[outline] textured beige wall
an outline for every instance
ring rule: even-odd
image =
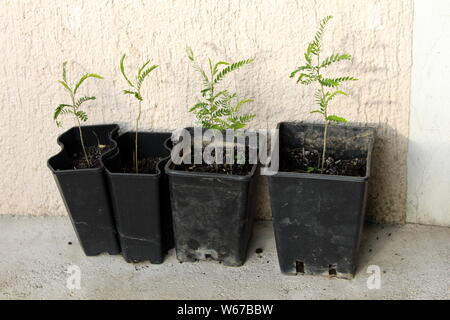
[[[0,4],[0,136],[2,176],[0,182],[0,214],[62,215],[66,212],[45,160],[58,151],[56,136],[69,127],[72,121],[66,121],[66,128],[58,129],[51,120],[55,105],[68,101],[65,93],[56,82],[59,78],[61,61],[70,60],[69,77],[73,79],[86,71],[102,74],[107,80],[89,82],[83,91],[99,98],[89,106],[90,124],[116,122],[128,128],[137,107],[132,100],[120,93],[126,87],[118,72],[118,64],[121,53],[128,53],[130,66],[149,58],[161,65],[146,85],[145,96],[149,97],[142,123],[147,128],[172,128],[191,125],[194,120],[186,108],[194,102],[201,83],[185,57],[185,45],[190,44],[198,55],[230,60],[256,56],[255,64],[230,77],[230,86],[243,96],[254,97],[256,101],[250,109],[258,115],[250,125],[254,128],[274,128],[277,122],[285,120],[318,120],[308,113],[313,102],[312,91],[299,86],[287,76],[302,60],[302,52],[315,31],[317,20],[328,14],[334,15],[325,38],[325,52],[347,51],[355,56],[353,63],[344,63],[335,70],[362,79],[345,88],[353,95],[349,98],[340,98],[332,108],[353,122],[372,123],[378,127],[378,138],[374,154],[368,214],[373,221],[404,222],[406,183],[406,158],[410,85],[412,1],[384,0],[361,1],[357,0],[215,1],[110,1],[2,0]],[[266,217],[270,212],[263,200],[260,213]]]

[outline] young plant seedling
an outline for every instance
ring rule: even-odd
[[[209,65],[209,72],[205,71],[196,61],[192,49],[187,47],[187,55],[196,71],[200,73],[203,81],[203,87],[201,91],[201,97],[195,105],[188,111],[194,113],[199,121],[203,128],[211,129],[224,130],[228,129],[235,130],[241,129],[245,127],[249,121],[253,119],[256,115],[250,114],[238,115],[243,105],[252,102],[252,99],[239,100],[236,93],[231,93],[227,90],[217,91],[217,86],[224,78],[228,74],[248,64],[252,63],[254,59],[243,60],[232,63],[221,61],[215,63],[210,59],[208,59]]]
[[[81,105],[87,101],[96,99],[96,96],[84,96],[80,98],[77,98],[77,93],[80,87],[85,80],[89,78],[93,78],[104,79],[100,75],[89,73],[83,75],[75,85],[76,86],[72,87],[68,84],[66,66],[67,68],[67,62],[64,62],[62,66],[63,67],[62,78],[59,82],[66,90],[69,94],[71,99],[71,104],[61,104],[55,109],[53,118],[59,128],[62,126],[62,122],[60,119],[61,116],[67,114],[72,114],[76,120],[78,126],[80,137],[81,144],[87,166],[90,168],[91,164],[88,158],[85,146],[82,132],[81,127],[81,122],[86,122],[88,119],[87,113],[80,109]]]
[[[348,54],[333,54],[322,61],[320,58],[322,46],[321,42],[327,24],[332,18],[332,16],[326,16],[321,22],[318,30],[315,36],[314,41],[310,42],[304,55],[306,64],[297,68],[290,76],[292,78],[297,76],[297,82],[306,85],[317,84],[318,88],[315,93],[315,100],[319,108],[310,112],[321,114],[325,122],[323,140],[323,148],[319,171],[324,172],[326,156],[328,126],[332,123],[344,123],[348,121],[344,118],[336,115],[330,115],[328,107],[330,102],[338,95],[342,95],[349,96],[346,92],[338,89],[343,82],[359,80],[353,77],[348,76],[333,78],[326,77],[322,74],[322,70],[337,62],[344,60],[351,60],[352,56]],[[330,88],[328,91],[326,88]]]
[[[138,101],[138,113],[136,118],[135,133],[135,141],[134,160],[135,172],[137,173],[139,172],[138,165],[138,135],[139,123],[141,115],[142,109],[141,111],[142,103],[143,99],[141,93],[141,88],[144,81],[152,71],[158,67],[158,65],[153,65],[147,68],[146,67],[150,64],[150,60],[144,63],[138,70],[135,82],[132,82],[127,76],[125,72],[124,66],[124,62],[126,55],[124,54],[120,61],[120,69],[123,76],[131,88],[122,92],[125,94],[130,94],[134,96]]]

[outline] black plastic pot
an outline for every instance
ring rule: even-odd
[[[240,266],[245,262],[249,239],[252,233],[253,219],[252,201],[253,179],[258,165],[253,165],[251,172],[245,176],[208,173],[191,172],[176,170],[173,163],[170,159],[166,165],[165,170],[169,177],[169,181],[177,260],[184,262],[192,262],[198,260],[214,260],[222,262],[225,266]]]
[[[153,174],[135,173],[124,173],[124,167],[132,165],[132,159],[135,146],[135,132],[128,132],[123,134],[117,139],[118,147],[115,151],[108,154],[102,158],[109,181],[114,211],[123,257],[128,262],[137,262],[149,260],[151,263],[158,264],[163,262],[165,253],[173,246],[173,236],[168,183],[168,178],[164,173],[164,166],[170,157],[170,150],[165,143],[170,139],[171,133],[151,132],[138,132],[138,151],[139,158],[154,157],[164,158],[157,163],[157,172]]]
[[[75,154],[82,152],[78,127],[74,127],[62,134],[57,140],[62,149],[59,153],[48,160],[48,166],[52,172],[58,187],[82,248],[87,256],[93,256],[102,253],[117,254],[121,252],[117,236],[104,169],[102,166],[89,169],[73,169],[72,163]],[[97,134],[101,144],[110,145],[114,149],[116,145],[114,138],[118,135],[119,125],[114,124],[110,125],[104,125],[82,126],[84,141],[86,146],[93,146],[98,144],[97,139],[93,133]]]
[[[274,228],[280,267],[284,274],[324,274],[344,278],[352,278],[356,270],[357,256],[364,220],[371,156],[375,130],[368,128],[334,125],[329,128],[327,152],[337,153],[344,157],[358,157],[367,159],[366,172],[365,177],[338,176],[304,173],[281,172],[268,177]],[[278,126],[280,138],[280,163],[284,162],[287,150],[295,148],[312,147],[321,150],[323,141],[323,124],[281,123]]]

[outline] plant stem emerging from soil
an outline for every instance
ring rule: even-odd
[[[135,148],[133,157],[134,159],[135,173],[139,173],[138,164],[138,135],[139,123],[141,116],[141,108],[143,99],[141,93],[141,87],[145,78],[155,69],[159,66],[154,65],[147,67],[151,60],[146,61],[138,70],[136,78],[136,82],[134,83],[128,78],[125,72],[124,66],[124,62],[126,55],[124,54],[120,61],[120,69],[123,76],[126,81],[131,89],[123,90],[123,93],[126,94],[132,95],[139,101],[139,105],[138,114],[136,120],[135,144]]]
[[[327,119],[328,117],[328,112],[327,108],[323,108],[323,114],[325,121],[324,131],[323,142],[323,148],[322,153],[321,166],[320,170],[323,174],[324,170],[326,153],[327,141],[327,134],[329,122]],[[320,54],[318,51],[317,56],[317,78],[319,79],[321,78],[320,69]],[[321,99],[325,99],[325,92],[323,83],[320,82],[320,85]]]
[[[321,166],[321,170],[322,174],[324,172],[325,164],[326,155],[327,141],[327,137],[329,122],[327,121],[326,120],[324,130],[324,134],[323,139],[324,139],[322,155]]]
[[[291,73],[290,78],[298,77],[297,82],[304,85],[309,85],[315,83],[321,84],[316,91],[315,98],[319,108],[310,112],[317,113],[322,115],[325,122],[324,131],[324,137],[322,154],[322,158],[319,162],[320,168],[316,168],[323,174],[325,171],[327,140],[328,127],[332,122],[341,123],[345,123],[348,121],[344,118],[336,115],[330,115],[328,111],[329,103],[338,95],[349,95],[345,92],[338,89],[343,82],[359,80],[350,76],[327,78],[320,71],[325,68],[336,62],[353,59],[350,54],[334,54],[321,61],[320,56],[322,44],[321,43],[325,29],[326,24],[332,19],[332,16],[326,16],[321,22],[313,41],[309,43],[308,47],[304,55],[306,64],[299,67]],[[313,66],[313,55],[317,58],[317,63]],[[325,88],[334,88],[328,92]]]
[[[68,84],[67,77],[67,72],[66,68],[67,62],[64,62],[63,65],[62,80],[58,81],[65,89],[69,93],[71,100],[72,104],[61,104],[55,109],[53,117],[58,127],[62,126],[62,122],[63,121],[59,120],[61,116],[67,114],[72,113],[76,120],[78,126],[80,137],[81,144],[87,166],[87,168],[91,168],[91,163],[89,160],[88,154],[85,146],[81,126],[81,121],[86,122],[88,119],[88,115],[82,110],[80,110],[80,106],[87,101],[95,100],[97,98],[94,96],[84,96],[80,98],[76,99],[77,91],[86,79],[91,78],[103,79],[103,77],[97,74],[91,73],[87,73],[80,78],[73,88]]]
[[[78,127],[80,135],[80,139],[81,143],[85,158],[86,162],[89,168],[91,165],[87,155],[86,149],[84,144],[84,140],[82,132],[80,120],[76,117],[78,123]]]
[[[135,160],[134,158],[135,166],[135,172],[138,173],[138,135],[139,123],[141,115],[141,100],[139,100],[139,104],[138,115],[136,119],[136,123],[135,140]]]

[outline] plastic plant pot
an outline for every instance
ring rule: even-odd
[[[177,169],[171,159],[166,165],[165,170],[169,177],[169,181],[174,229],[175,244],[177,259],[182,262],[193,262],[199,260],[216,260],[227,266],[242,266],[246,259],[248,243],[252,233],[253,221],[252,199],[254,186],[253,179],[257,168],[256,164],[252,166],[251,171],[245,175],[236,175],[215,173],[191,172]]]
[[[119,254],[120,250],[106,178],[103,166],[86,169],[74,169],[72,164],[75,155],[82,152],[78,127],[73,127],[58,137],[58,143],[62,149],[59,153],[48,160],[48,166],[52,172],[82,248],[87,256],[94,256],[102,253]],[[86,147],[98,145],[97,136],[101,144],[109,145],[113,151],[117,144],[114,140],[118,133],[119,126],[115,124],[109,125],[95,125],[82,127],[83,136]]]
[[[135,145],[135,132],[126,132],[117,138],[118,148],[102,158],[108,178],[118,233],[124,259],[128,262],[136,262],[149,261],[154,264],[159,264],[163,262],[165,253],[173,247],[173,236],[168,183],[168,178],[165,174],[163,169],[170,156],[170,149],[167,148],[166,143],[170,139],[171,133],[155,132],[138,132],[138,153],[139,159],[150,157],[162,158],[156,163],[156,169],[154,173],[124,173],[124,167],[133,168],[133,157]]]
[[[356,271],[358,250],[364,221],[372,148],[375,134],[373,128],[332,125],[329,129],[327,154],[336,154],[345,158],[366,158],[365,176],[336,176],[321,174],[286,172],[281,171],[268,177],[274,228],[280,269],[285,274],[324,274],[341,278],[352,278]],[[287,151],[297,148],[315,148],[322,150],[324,126],[319,124],[282,123],[278,125],[279,132],[280,164],[284,163]]]

